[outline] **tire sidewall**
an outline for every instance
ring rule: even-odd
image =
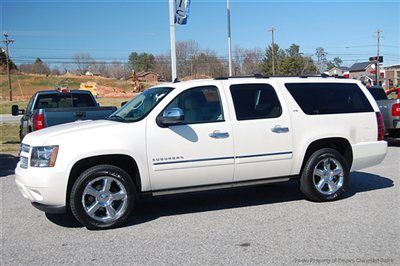
[[[314,197],[318,198],[319,201],[331,201],[339,199],[347,190],[348,185],[349,181],[349,166],[343,156],[335,150],[326,148],[328,149],[322,149],[315,152],[310,158],[306,166],[307,170],[303,172],[302,180],[307,184],[305,185],[309,186],[310,190]],[[320,163],[324,159],[328,158],[332,158],[338,161],[341,165],[343,169],[343,176],[344,178],[342,187],[334,193],[330,195],[326,195],[319,192],[315,187],[313,179],[313,174],[315,166]]]
[[[73,214],[78,221],[89,229],[107,229],[116,227],[126,221],[132,210],[136,199],[136,192],[132,180],[128,174],[120,168],[109,165],[99,165],[91,168],[81,174],[74,184],[71,191],[70,204],[71,210]],[[125,188],[127,195],[127,207],[125,211],[117,220],[110,222],[102,222],[94,219],[87,215],[82,204],[82,194],[88,183],[101,176],[109,176],[118,180]]]

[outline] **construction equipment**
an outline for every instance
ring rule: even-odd
[[[83,90],[85,90],[90,91],[93,95],[94,96],[97,98],[98,97],[97,84],[94,82],[89,81],[87,82],[83,82],[80,84],[80,88],[78,89]]]

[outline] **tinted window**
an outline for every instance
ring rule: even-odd
[[[82,94],[78,93],[74,94],[68,93],[55,93],[53,94],[43,94],[38,96],[36,102],[34,109],[57,108],[61,108],[82,107],[91,107],[96,106],[92,98],[89,94]]]
[[[369,88],[369,92],[371,93],[375,100],[386,100],[387,98],[387,97],[384,90],[381,88]]]
[[[246,120],[255,119],[274,118],[279,117],[282,113],[282,109],[279,101],[275,91],[273,87],[267,84],[238,84],[236,85],[231,85],[230,89],[232,96],[237,120]]]
[[[184,123],[186,124],[201,123],[216,122],[224,120],[221,104],[219,93],[217,88],[213,86],[205,86],[203,87],[199,87],[187,90],[183,92],[172,101],[165,109],[174,108],[178,107],[182,109],[184,113]]]
[[[322,114],[354,113],[359,112],[374,112],[368,100],[357,84],[345,83],[286,83],[285,85],[288,90],[302,110],[307,114],[311,115]]]

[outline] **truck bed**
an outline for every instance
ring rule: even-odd
[[[52,126],[72,122],[79,120],[94,120],[103,119],[107,117],[114,112],[118,108],[114,107],[84,107],[80,108],[54,108],[42,109],[45,116],[46,126]]]

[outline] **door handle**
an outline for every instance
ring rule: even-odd
[[[217,130],[213,131],[213,132],[209,134],[209,137],[218,139],[227,138],[229,137],[229,133],[227,132],[222,132],[218,130]]]
[[[271,131],[275,133],[285,133],[289,132],[289,128],[287,127],[283,127],[279,125],[274,126],[276,127],[271,128]]]

